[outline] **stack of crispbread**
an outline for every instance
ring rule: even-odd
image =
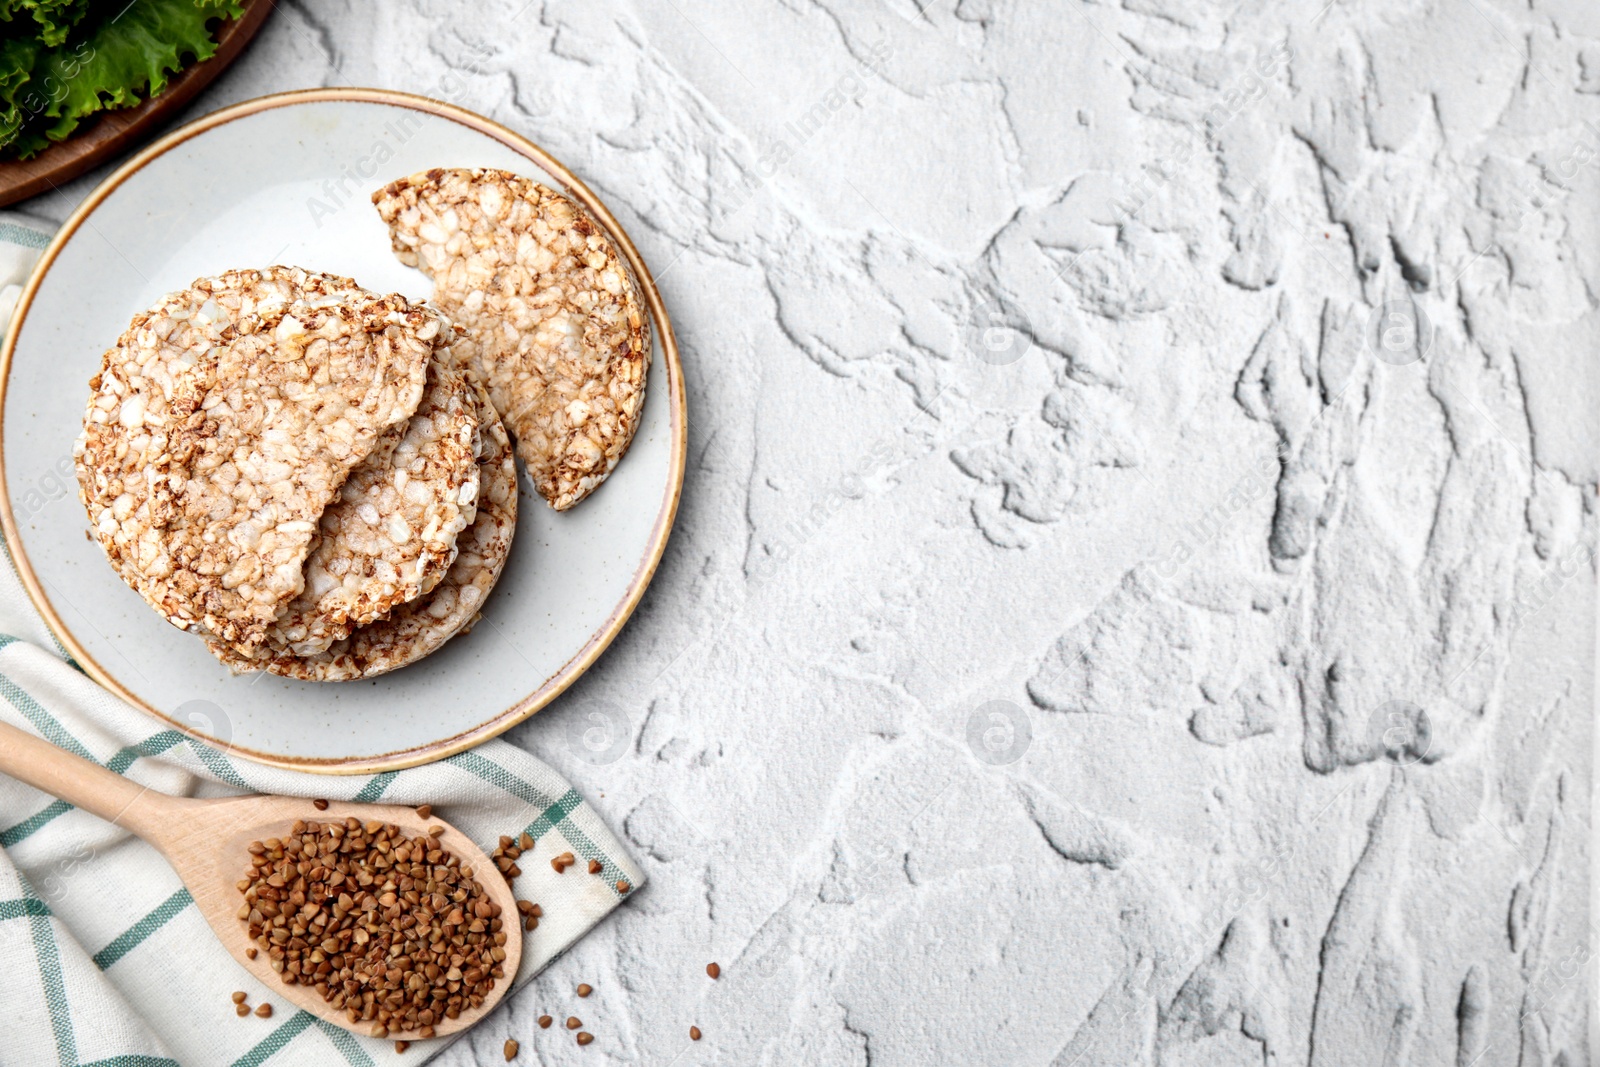
[[[373,195],[401,259],[434,276],[432,306],[369,292],[347,278],[280,266],[203,278],[138,315],[103,359],[74,458],[93,533],[122,578],[174,625],[203,637],[213,654],[236,671],[265,670],[306,681],[367,678],[414,662],[472,626],[506,561],[515,527],[518,497],[511,431],[535,487],[556,510],[568,509],[600,485],[628,447],[640,419],[650,341],[633,280],[602,231],[569,200],[518,176],[496,171],[434,170],[394,183]]]

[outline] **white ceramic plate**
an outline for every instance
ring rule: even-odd
[[[63,226],[21,299],[0,359],[0,520],[28,592],[68,652],[97,681],[176,727],[265,763],[333,773],[370,773],[439,759],[498,734],[543,707],[587,668],[620,630],[654,572],[675,515],[684,468],[686,432],[682,375],[671,327],[654,284],[627,235],[587,188],[534,144],[481,117],[436,101],[378,90],[314,90],[256,99],[208,116],[154,144],[112,175]],[[307,684],[265,675],[233,677],[192,637],[167,624],[118,578],[87,531],[70,460],[93,373],[132,315],[168,292],[225,269],[283,263],[350,276],[369,289],[425,300],[432,288],[426,276],[397,262],[369,194],[392,179],[437,166],[488,166],[526,174],[580,200],[607,229],[639,279],[653,317],[655,347],[641,426],[629,452],[602,488],[569,512],[557,515],[523,484],[512,556],[475,629],[416,665],[364,682]]]

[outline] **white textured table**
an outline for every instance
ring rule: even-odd
[[[614,648],[573,692],[511,736],[568,773],[629,837],[653,875],[641,894],[442,1064],[497,1063],[505,1036],[521,1040],[524,1062],[1194,1065],[1586,1065],[1587,1052],[1596,492],[1596,312],[1600,274],[1600,7],[1586,0],[1440,0],[1436,3],[955,0],[556,2],[281,3],[258,43],[196,109],[308,85],[377,85],[442,96],[493,116],[542,143],[607,197],[654,267],[675,318],[690,385],[692,462],[677,529],[653,589]],[[581,1016],[595,1045],[534,1025],[542,1011]],[[60,217],[90,188],[86,179],[32,207]]]

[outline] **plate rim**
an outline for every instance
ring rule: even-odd
[[[491,119],[454,104],[421,95],[377,88],[323,87],[270,94],[236,103],[187,123],[139,151],[99,184],[68,217],[41,255],[17,301],[0,350],[0,523],[13,565],[32,604],[70,657],[89,677],[121,699],[193,739],[218,748],[217,742],[143,700],[90,656],[51,604],[30,562],[15,518],[6,478],[4,418],[14,352],[32,302],[58,255],[97,208],[128,179],[165,153],[214,128],[260,112],[307,103],[346,102],[400,106],[457,122],[488,136],[525,157],[557,181],[605,227],[634,272],[657,328],[670,411],[669,477],[645,553],[619,602],[577,652],[529,695],[469,730],[417,746],[369,756],[335,757],[287,757],[228,742],[221,750],[267,766],[323,774],[352,775],[395,771],[441,760],[465,751],[514,727],[544,708],[589,669],[617,636],[643,597],[664,554],[680,502],[687,461],[687,403],[681,363],[671,320],[653,277],[632,240],[604,203],[568,168],[533,141]]]

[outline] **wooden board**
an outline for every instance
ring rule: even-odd
[[[222,24],[217,31],[218,50],[210,60],[192,65],[175,75],[161,93],[133,107],[101,113],[83,126],[80,131],[29,160],[0,162],[0,206],[18,202],[63,184],[132,147],[136,143],[155,134],[240,55],[273,9],[272,0],[249,0],[241,17]]]

